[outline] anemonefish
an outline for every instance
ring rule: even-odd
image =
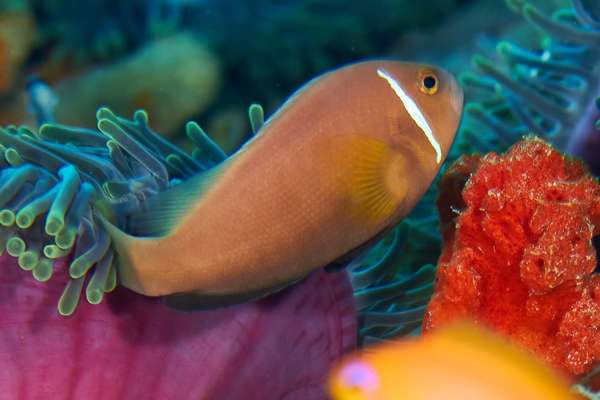
[[[149,237],[133,237],[105,223],[118,253],[120,283],[136,292],[150,296],[167,296],[166,303],[176,309],[193,310],[223,307],[262,297],[300,280],[319,267],[344,265],[389,232],[409,213],[431,184],[452,144],[462,113],[463,93],[453,76],[439,67],[415,63],[381,60],[355,63],[326,73],[301,86],[262,126],[253,138],[221,164],[145,201],[140,214],[134,219]]]
[[[569,392],[568,384],[523,351],[512,346],[501,338],[472,324],[463,323],[439,331],[425,337],[377,345],[345,359],[330,372],[327,389],[332,400],[395,400],[400,399],[423,400],[575,400],[579,398]]]

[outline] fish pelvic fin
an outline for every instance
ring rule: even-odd
[[[407,177],[407,162],[403,154],[390,148],[388,145],[370,137],[352,135],[342,141],[346,142],[339,147],[339,154],[345,158],[339,161],[344,164],[342,176],[349,190],[351,201],[351,213],[368,226],[374,226],[390,217],[401,204],[408,190],[409,184]]]

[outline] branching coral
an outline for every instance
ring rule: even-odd
[[[589,372],[600,360],[600,337],[596,328],[600,323],[600,278],[592,272],[596,269],[596,252],[591,243],[591,237],[600,233],[600,186],[581,161],[561,154],[540,139],[530,136],[515,145],[504,155],[471,156],[459,159],[444,175],[439,184],[442,191],[438,203],[444,231],[444,250],[438,265],[434,295],[427,308],[423,329],[430,331],[457,319],[472,319],[508,335],[516,342],[528,348],[550,365],[573,377]],[[464,183],[462,197],[458,196]]]
[[[71,314],[76,307],[87,273],[94,268],[86,290],[86,297],[91,304],[100,302],[104,292],[112,290],[117,282],[109,236],[95,223],[92,209],[94,204],[109,203],[117,222],[126,230],[128,212],[145,198],[221,162],[226,156],[206,135],[197,124],[190,122],[187,126],[188,135],[198,146],[191,157],[148,129],[148,117],[144,111],[135,112],[134,122],[121,118],[106,108],[101,108],[97,113],[99,132],[53,124],[44,125],[38,134],[25,127],[0,129],[0,140],[2,144],[0,206],[0,243],[12,257],[19,257],[19,265],[26,270],[32,270],[35,278],[43,282],[51,277],[53,260],[67,256],[70,261],[69,271],[72,278],[60,299],[59,310],[63,315]]]

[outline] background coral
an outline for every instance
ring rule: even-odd
[[[222,90],[212,97],[211,108],[199,107],[191,117],[206,126],[225,109],[244,113],[251,102],[264,104],[268,114],[275,110],[292,91],[311,78],[329,68],[360,59],[389,53],[389,49],[406,30],[435,25],[439,19],[456,11],[466,0],[430,0],[424,4],[403,0],[384,0],[367,6],[360,2],[346,2],[335,0],[320,2],[297,0],[288,2],[284,5],[272,0],[261,0],[250,3],[238,0],[211,1],[134,0],[130,1],[92,0],[81,4],[71,0],[13,0],[0,5],[0,14],[17,11],[27,14],[36,26],[33,44],[27,48],[26,59],[19,71],[17,82],[25,82],[26,75],[35,72],[52,85],[77,73],[80,81],[88,73],[93,84],[105,69],[110,70],[114,80],[119,79],[114,63],[122,65],[123,59],[155,46],[155,42],[185,33],[200,41],[208,52],[216,57],[223,73]],[[0,110],[9,109],[13,118],[0,119],[3,124],[34,124],[18,112],[24,105],[21,92],[26,88],[22,85],[0,99]],[[78,98],[84,103],[99,99],[94,90],[78,91]],[[136,66],[139,74],[152,73],[152,62]],[[184,121],[177,126],[178,137],[184,137]],[[117,112],[128,114],[133,110],[122,110],[105,102],[102,106],[113,106]],[[116,99],[124,85],[105,101]],[[186,49],[172,48],[181,58]],[[57,119],[59,123],[79,124],[79,122]],[[122,81],[127,80],[127,71],[122,69]],[[204,96],[201,91],[191,90],[195,95]],[[64,106],[76,104],[69,99]],[[165,78],[177,74],[176,69]]]
[[[93,129],[96,125],[95,112],[99,107],[109,105],[117,114],[132,115],[137,109],[144,109],[152,116],[151,127],[165,138],[173,139],[178,134],[178,129],[194,116],[202,113],[214,100],[220,87],[222,76],[220,63],[217,58],[199,38],[181,32],[180,34],[157,41],[140,48],[123,59],[101,69],[78,74],[63,79],[54,86],[54,90],[59,100],[56,109],[56,120],[63,124]]]
[[[561,154],[539,139],[530,136],[509,149],[503,156],[492,152],[482,158],[475,156],[462,158],[449,168],[439,183],[441,190],[438,205],[444,229],[444,249],[436,274],[435,292],[428,306],[423,325],[424,331],[434,330],[455,320],[470,319],[499,331],[530,350],[550,365],[574,378],[591,371],[600,360],[599,336],[596,328],[600,322],[600,278],[594,272],[596,265],[596,252],[591,243],[591,237],[600,233],[600,186],[581,161]]]
[[[522,14],[532,25],[546,33],[539,46],[530,51],[507,41],[497,43],[498,56],[492,60],[479,56],[474,58],[473,62],[477,70],[483,73],[485,77],[466,75],[462,77],[462,85],[485,96],[480,100],[470,103],[465,109],[465,118],[454,152],[472,152],[473,146],[498,146],[505,149],[525,134],[532,133],[546,137],[557,147],[579,156],[586,142],[595,131],[582,131],[581,119],[589,120],[591,116],[585,116],[586,109],[593,105],[595,97],[599,95],[600,75],[599,65],[600,53],[600,21],[596,20],[580,0],[573,0],[573,8],[561,8],[547,16],[526,1],[507,1],[510,8]]]

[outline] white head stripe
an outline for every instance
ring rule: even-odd
[[[418,107],[415,103],[403,90],[395,79],[382,70],[378,69],[377,72],[379,76],[387,80],[391,87],[402,102],[406,110],[411,117],[422,130],[430,142],[436,152],[437,156],[436,160],[438,164],[441,162],[442,152],[439,144],[435,138],[429,125]]]

